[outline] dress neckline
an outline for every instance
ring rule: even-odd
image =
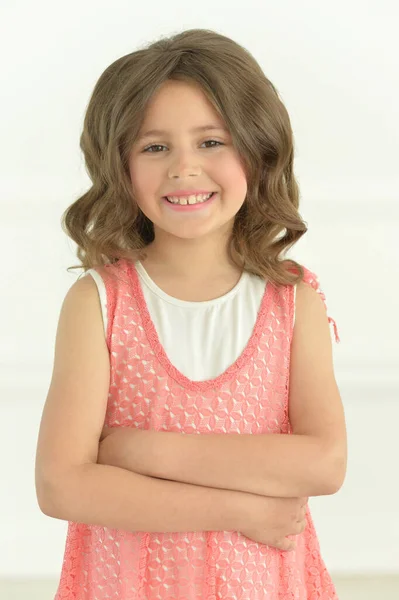
[[[222,373],[215,378],[201,381],[195,381],[188,378],[175,367],[170,361],[160,341],[154,324],[150,315],[144,295],[141,286],[138,273],[134,263],[127,261],[127,267],[133,287],[134,297],[137,302],[145,333],[152,349],[159,362],[170,377],[187,390],[201,392],[220,387],[235,376],[239,370],[245,366],[253,354],[258,344],[259,338],[265,327],[265,322],[268,317],[270,318],[270,307],[273,296],[274,286],[272,282],[266,281],[265,288],[254,326],[250,337],[244,349],[237,359]]]
[[[144,281],[145,285],[154,293],[163,300],[169,303],[184,309],[192,309],[196,310],[201,309],[208,309],[213,306],[223,303],[230,299],[239,292],[240,289],[244,284],[248,276],[248,272],[244,270],[241,275],[238,281],[233,288],[221,296],[213,299],[201,301],[192,301],[182,300],[168,294],[158,286],[148,273],[141,261],[137,260],[134,264],[137,272]]]

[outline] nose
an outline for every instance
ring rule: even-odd
[[[202,170],[201,166],[198,164],[198,160],[193,156],[189,153],[180,153],[172,162],[169,167],[168,174],[169,178],[175,178],[177,177],[183,179],[186,177],[197,176],[201,174]]]

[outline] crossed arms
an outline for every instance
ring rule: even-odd
[[[339,490],[345,478],[347,458],[347,447],[344,411],[334,374],[330,331],[324,304],[316,291],[306,284],[301,283],[297,285],[296,319],[291,347],[289,401],[289,417],[293,433],[289,435],[275,434],[193,434],[125,428],[104,428],[100,442],[97,462],[120,467],[147,476],[208,487],[248,492],[266,496],[287,497],[313,496],[332,494]]]

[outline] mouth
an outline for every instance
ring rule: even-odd
[[[192,206],[200,204],[204,204],[211,200],[217,192],[211,192],[209,197],[207,199],[196,202],[189,204],[187,201],[186,203],[174,202],[171,201],[165,196],[161,198],[166,201],[170,204],[174,206]]]

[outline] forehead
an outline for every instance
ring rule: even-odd
[[[198,85],[179,81],[166,81],[153,96],[147,106],[139,134],[141,139],[155,135],[171,134],[177,130],[188,131],[192,134],[219,130],[227,133],[228,129],[223,118],[215,108]]]

